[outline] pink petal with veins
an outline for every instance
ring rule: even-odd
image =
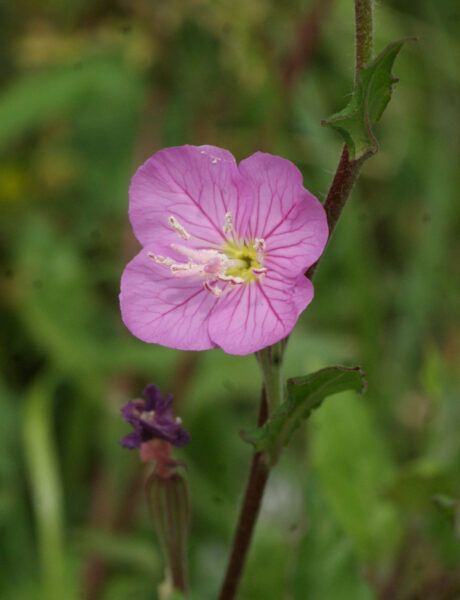
[[[156,264],[146,256],[146,251],[142,250],[125,268],[121,281],[120,305],[124,323],[133,335],[146,342],[159,344],[182,350],[203,350],[215,347],[208,334],[208,320],[217,299],[207,292],[200,281],[179,278],[175,278],[168,268]]]
[[[312,298],[312,284],[305,277],[306,286],[295,281],[285,281],[276,274],[268,274],[265,278],[263,284],[256,283],[238,288],[219,300],[210,317],[209,332],[212,341],[226,352],[230,354],[244,355],[255,352],[284,338],[292,331],[299,314]]]
[[[266,266],[288,276],[294,276],[307,270],[321,255],[328,237],[328,229],[323,207],[317,199],[302,186],[302,174],[290,161],[273,155],[257,152],[240,163],[239,170],[245,180],[252,184],[256,192],[255,208],[252,212],[246,236],[265,239],[267,255]]]
[[[231,212],[236,231],[245,229],[252,209],[253,195],[252,190],[240,175],[233,155],[228,151],[212,146],[182,146],[161,150],[155,154],[138,169],[131,182],[129,215],[134,232],[141,244],[145,246],[160,241],[168,243],[178,242],[178,237],[168,223],[168,217],[173,216],[178,222],[192,237],[192,242],[195,247],[221,245],[226,239],[223,230],[226,213]]]

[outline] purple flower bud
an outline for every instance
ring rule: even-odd
[[[128,402],[121,410],[123,418],[132,425],[134,432],[126,435],[120,441],[121,445],[130,449],[139,448],[145,443],[155,439],[160,439],[178,447],[183,446],[189,442],[190,434],[181,427],[179,419],[173,417],[172,410],[172,403],[173,399],[171,395],[167,395],[163,398],[158,387],[152,383],[146,387],[142,394],[145,399],[138,399]]]

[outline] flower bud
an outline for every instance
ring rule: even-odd
[[[176,469],[172,469],[166,474],[156,469],[147,482],[147,498],[150,515],[161,543],[166,561],[167,571],[170,575],[173,589],[177,590],[186,591],[187,585],[187,538],[190,521],[190,505],[187,485],[185,477]]]

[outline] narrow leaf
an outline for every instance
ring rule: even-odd
[[[322,125],[336,129],[343,137],[347,145],[351,161],[371,156],[378,151],[378,143],[371,126],[379,120],[391,98],[394,84],[398,81],[391,72],[394,62],[404,43],[417,38],[406,38],[391,43],[372,61],[359,71],[358,78],[353,95],[348,105],[341,111],[328,119],[322,121]]]
[[[347,390],[354,390],[363,394],[367,386],[363,373],[359,367],[349,368],[345,367],[336,366],[323,369],[307,376],[293,378],[287,381],[287,399],[273,414],[265,425],[247,433],[240,432],[243,439],[253,445],[256,451],[266,451],[272,464],[276,463],[282,448],[288,443],[293,433],[311,414],[314,409],[318,408],[326,397]]]

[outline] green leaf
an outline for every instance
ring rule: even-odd
[[[328,119],[322,121],[322,125],[336,129],[343,137],[347,146],[351,160],[358,160],[362,158],[367,158],[378,151],[378,143],[372,131],[372,125],[379,120],[391,98],[393,85],[399,80],[393,76],[391,71],[395,60],[404,43],[417,38],[406,38],[391,43],[372,61],[359,71],[358,78],[353,95],[348,105],[341,111]]]
[[[309,432],[308,448],[312,473],[318,478],[325,501],[338,524],[352,544],[359,560],[370,566],[389,564],[397,554],[404,530],[399,510],[394,501],[388,497],[387,491],[394,482],[397,470],[386,440],[374,419],[375,404],[367,402],[353,393],[346,392],[339,398],[331,398],[315,416],[314,425]]]
[[[287,381],[287,400],[275,411],[266,424],[248,433],[240,432],[243,439],[253,445],[256,451],[266,451],[272,464],[276,463],[282,448],[288,443],[294,431],[301,425],[302,421],[309,418],[313,410],[319,407],[326,397],[347,390],[354,390],[363,394],[367,386],[363,373],[359,367],[349,368],[345,367],[336,366],[323,369],[307,376],[292,378]]]

